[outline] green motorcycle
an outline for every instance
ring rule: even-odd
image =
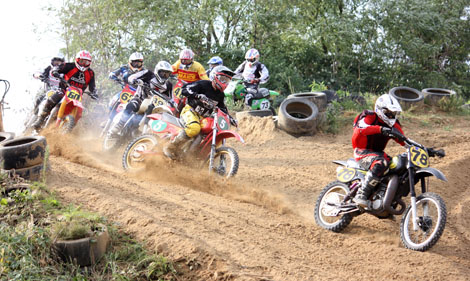
[[[259,88],[258,91],[261,97],[259,98],[253,98],[253,101],[251,105],[251,110],[271,110],[274,116],[276,114],[273,107],[273,103],[276,97],[280,95],[280,93],[275,91],[264,88]],[[244,102],[245,97],[247,93],[247,90],[244,84],[242,79],[238,79],[235,76],[224,91],[226,97],[231,99],[235,102],[240,101]]]

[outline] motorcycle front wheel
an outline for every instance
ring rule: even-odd
[[[61,131],[61,133],[66,134],[70,133],[73,129],[75,125],[75,118],[71,115],[67,115],[61,123],[60,122],[59,128]]]
[[[442,198],[438,194],[427,192],[418,196],[416,200],[417,224],[417,230],[413,230],[412,212],[411,205],[407,207],[405,212],[402,217],[400,228],[400,235],[402,242],[406,248],[417,251],[426,251],[436,244],[443,232],[445,227],[447,214],[445,204]]]
[[[344,183],[337,181],[335,181],[328,184],[321,192],[316,202],[315,207],[314,215],[316,224],[325,229],[335,232],[339,232],[346,228],[351,222],[354,217],[349,213],[341,215],[337,215],[337,209],[334,205],[339,205],[343,200],[345,196],[349,193],[349,187]]]
[[[123,155],[122,162],[123,168],[126,170],[137,171],[143,169],[145,166],[145,159],[147,155],[145,152],[149,152],[153,150],[158,144],[156,137],[152,135],[143,135],[136,138],[129,143],[126,148]]]
[[[213,166],[210,172],[214,172],[219,175],[223,177],[227,178],[235,176],[238,171],[239,163],[239,157],[237,153],[233,148],[227,147],[220,147],[216,149],[213,161]],[[210,155],[205,162],[205,167],[208,167],[210,163]]]

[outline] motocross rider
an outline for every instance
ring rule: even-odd
[[[139,109],[144,99],[151,97],[151,92],[146,88],[141,87],[145,84],[148,84],[154,90],[168,97],[167,101],[176,107],[176,104],[171,99],[172,87],[173,87],[172,83],[168,80],[173,70],[169,62],[165,61],[159,61],[155,67],[154,72],[146,69],[143,69],[129,76],[127,81],[131,84],[135,84],[139,85],[135,94],[132,99],[128,102],[120,120],[110,129],[109,134],[113,136],[120,132],[133,112],[138,112]],[[153,105],[150,105],[148,111],[153,110]]]
[[[245,98],[245,105],[251,107],[252,100],[262,98],[259,94],[258,88],[259,84],[263,84],[267,82],[269,78],[269,72],[265,65],[259,62],[260,55],[257,49],[252,48],[246,52],[245,57],[245,61],[236,68],[235,72],[236,76],[241,74],[244,80],[244,85],[247,91]]]
[[[403,146],[404,145],[403,138],[404,133],[397,119],[402,109],[397,99],[390,95],[384,94],[377,99],[375,105],[375,112],[367,110],[365,110],[354,119],[354,129],[352,137],[352,145],[354,149],[354,157],[361,167],[368,170],[365,176],[362,186],[360,186],[353,201],[363,208],[367,208],[370,202],[369,198],[373,192],[381,177],[388,168],[390,158],[384,151],[388,141],[392,138],[398,143]]]
[[[142,54],[138,52],[135,52],[130,55],[127,65],[123,65],[109,74],[109,79],[114,80],[116,81],[121,80],[126,83],[128,83],[128,77],[133,74],[143,69],[143,61],[144,59]]]
[[[204,68],[200,63],[194,60],[194,54],[192,50],[188,49],[184,49],[180,52],[179,59],[172,65],[173,69],[173,74],[177,74],[179,79],[184,81],[188,83],[194,82],[200,80],[209,80]]]
[[[210,106],[209,103],[215,104],[219,109],[228,114],[228,110],[224,102],[224,91],[234,74],[235,73],[225,66],[217,66],[212,70],[210,78],[212,80],[202,80],[187,84],[182,87],[182,95],[188,98],[188,100],[180,115],[180,119],[184,125],[184,129],[169,143],[164,147],[163,151],[166,156],[172,159],[176,157],[178,151],[185,142],[199,134],[201,129],[200,121],[211,114],[213,110],[213,106]],[[237,122],[232,116],[228,115],[232,125],[237,126]]]
[[[59,87],[60,80],[52,75],[51,71],[53,67],[59,66],[63,64],[65,61],[64,57],[61,53],[51,59],[51,65],[50,65],[44,69],[44,70],[41,74],[37,73],[33,74],[34,78],[38,79],[46,84],[46,90],[43,92],[39,93],[36,97],[34,105],[34,114],[37,114],[38,106],[45,96],[47,91],[51,90],[49,89],[54,89]]]
[[[63,73],[63,79],[69,83],[72,86],[79,88],[83,91],[88,87],[90,93],[88,93],[91,98],[96,100],[98,96],[96,93],[94,72],[90,67],[92,60],[91,54],[85,50],[81,50],[76,55],[75,62],[66,63],[53,67],[51,73],[53,77],[60,78]],[[38,130],[42,125],[42,124],[51,111],[61,100],[65,94],[66,85],[64,83],[60,83],[59,88],[47,101],[42,111],[33,125],[34,130]]]
[[[207,63],[209,67],[209,68],[206,72],[207,76],[210,77],[210,73],[214,67],[218,66],[219,65],[223,65],[223,60],[219,56],[215,56],[211,58]]]

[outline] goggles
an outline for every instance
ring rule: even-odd
[[[135,68],[139,68],[142,67],[143,63],[143,61],[139,60],[133,60],[135,61],[131,61],[131,66]]]
[[[62,60],[58,59],[53,59],[52,61],[52,65],[55,66],[61,65],[63,62]]]
[[[400,113],[401,112],[392,111],[387,109],[383,109],[383,112],[386,117],[390,119],[394,119],[398,117]]]
[[[220,74],[219,74],[216,76],[219,81],[224,84],[226,84],[230,82],[231,80],[232,79],[228,76]]]
[[[162,78],[164,79],[168,79],[170,76],[172,72],[167,71],[163,70],[159,70],[161,71],[158,71],[158,75]]]
[[[190,65],[192,62],[192,60],[190,59],[181,59],[181,63],[184,65]]]
[[[256,61],[256,58],[250,58],[245,60],[247,60],[247,61],[252,63]]]
[[[79,65],[82,66],[86,67],[90,66],[91,62],[90,60],[84,59],[79,59],[78,62]]]

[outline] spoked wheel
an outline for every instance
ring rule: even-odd
[[[62,133],[65,134],[70,133],[73,129],[75,125],[75,118],[71,115],[67,115],[61,123],[59,127]]]
[[[237,173],[239,165],[239,158],[237,152],[233,148],[227,147],[221,147],[217,148],[214,156],[212,171],[221,176],[228,178],[233,176]],[[209,157],[205,162],[206,168],[210,163]]]
[[[349,225],[353,218],[353,216],[349,213],[341,215],[338,215],[338,208],[334,207],[340,204],[349,191],[349,187],[345,184],[339,181],[335,181],[327,185],[320,194],[317,200],[315,207],[315,220],[318,225],[323,228],[335,232],[339,232],[346,228]]]
[[[445,204],[442,198],[435,193],[427,192],[418,196],[416,201],[417,221],[417,229],[413,230],[413,222],[411,204],[406,210],[401,220],[400,233],[401,239],[405,247],[412,250],[421,251],[426,251],[436,244],[443,232],[445,227],[447,213]]]
[[[123,168],[126,170],[130,170],[135,171],[143,169],[145,166],[145,160],[147,156],[146,152],[151,152],[158,144],[156,137],[151,135],[144,135],[136,138],[132,141],[129,144],[126,148],[123,155],[122,162]]]

